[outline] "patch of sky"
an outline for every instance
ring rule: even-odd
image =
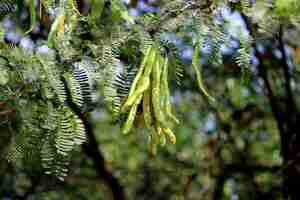
[[[5,40],[10,42],[16,44],[21,40],[22,36],[20,32],[8,31],[7,33],[6,31],[4,38],[5,36]]]
[[[14,20],[13,21],[11,17],[5,17],[5,18],[2,23],[3,24],[3,28],[7,30],[11,30],[15,28],[16,24]]]
[[[211,112],[206,118],[203,124],[203,131],[207,132],[210,133],[208,132],[213,132],[216,128],[216,119],[215,117]]]
[[[34,49],[34,42],[28,37],[23,37],[20,41],[20,47],[24,49],[28,52],[31,53],[33,53]]]

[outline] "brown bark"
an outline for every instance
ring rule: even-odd
[[[266,96],[269,100],[273,115],[276,121],[280,136],[281,142],[281,152],[283,160],[282,169],[283,173],[282,192],[284,199],[299,200],[300,198],[299,182],[300,178],[300,172],[298,168],[300,165],[300,161],[299,157],[300,153],[300,139],[298,131],[298,125],[300,122],[300,114],[296,106],[294,99],[294,95],[291,86],[291,79],[290,68],[288,64],[288,57],[285,48],[285,44],[283,39],[284,27],[282,24],[278,30],[278,34],[276,41],[278,44],[277,48],[281,53],[281,59],[277,61],[283,72],[283,76],[284,80],[283,87],[285,91],[285,96],[279,98],[274,92],[268,77],[268,67],[264,63],[264,58],[254,44],[255,55],[259,61],[258,69],[259,75],[263,80],[266,91]],[[247,17],[242,14],[244,20],[250,33],[253,37],[253,32],[251,24]]]
[[[84,125],[86,132],[88,140],[87,143],[83,143],[83,148],[84,152],[93,162],[98,175],[111,191],[112,195],[115,200],[125,200],[126,198],[123,186],[120,183],[118,179],[114,176],[112,172],[106,165],[105,159],[103,155],[99,149],[99,145],[93,131],[93,128],[88,119],[86,115],[83,113],[81,111],[72,100],[70,92],[67,86],[66,80],[62,76],[62,80],[65,86],[65,88],[67,95],[67,101],[68,105],[73,111],[82,121]]]

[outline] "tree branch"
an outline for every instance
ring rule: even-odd
[[[293,94],[291,87],[291,78],[289,70],[288,62],[288,57],[284,45],[283,37],[284,33],[283,26],[281,23],[279,30],[278,39],[279,43],[279,47],[278,47],[282,55],[281,62],[281,64],[283,68],[285,81],[284,85],[287,95],[287,107],[291,113],[295,111],[296,107],[294,99]]]
[[[85,116],[82,116],[81,119],[84,122],[88,138],[89,138],[89,142],[84,144],[83,145],[83,149],[87,156],[91,158],[92,159],[100,177],[103,179],[111,190],[115,200],[126,200],[124,190],[122,186],[119,182],[118,180],[106,166],[104,157],[98,148],[99,148],[99,146],[95,137],[91,129],[92,128]]]
[[[218,176],[216,182],[213,194],[213,200],[220,200],[222,196],[225,183],[228,177],[229,177],[236,173],[242,173],[249,176],[250,177],[252,177],[254,173],[261,172],[266,172],[275,173],[279,171],[282,167],[278,165],[268,165],[260,163],[246,164],[248,163],[227,163],[229,164],[225,164],[221,170],[221,172]]]
[[[84,125],[88,139],[88,141],[87,142],[83,144],[83,150],[85,153],[93,162],[99,177],[104,181],[111,191],[112,195],[115,200],[125,200],[126,198],[123,187],[120,183],[119,181],[107,167],[105,163],[105,159],[103,155],[99,149],[99,145],[95,136],[93,132],[93,128],[88,119],[86,115],[83,113],[81,111],[77,106],[72,100],[70,91],[67,86],[67,83],[64,77],[61,78],[64,84],[65,90],[67,94],[67,103],[68,105],[73,111],[82,121]]]
[[[212,199],[215,200],[220,200],[222,196],[224,188],[225,183],[227,178],[229,175],[227,170],[225,171],[224,171],[220,174],[219,175],[217,178],[215,186],[213,193],[213,195]]]
[[[259,51],[258,50],[256,44],[253,45],[254,50],[254,54],[257,59],[258,59],[259,63],[258,68],[257,66],[258,72],[258,74],[262,79],[267,92],[266,91],[266,95],[268,99],[271,106],[272,112],[278,127],[280,133],[281,141],[281,152],[283,156],[284,162],[284,163],[288,163],[287,162],[288,151],[287,153],[288,146],[288,141],[284,134],[285,133],[284,122],[284,117],[282,117],[282,112],[278,104],[277,103],[278,100],[274,94],[271,84],[268,78],[267,69],[263,62],[263,57]],[[245,23],[250,35],[253,37],[254,36],[254,32],[252,28],[251,24],[248,18],[245,14],[241,13],[241,16]]]
[[[167,22],[169,20],[175,18],[179,16],[183,13],[187,11],[200,10],[205,10],[211,7],[213,1],[209,0],[207,0],[204,2],[203,0],[201,4],[197,1],[186,1],[184,5],[183,6],[177,9],[171,10],[168,8],[164,10],[160,13],[161,15],[160,20],[156,24],[146,27],[144,27],[145,30],[151,34],[154,34],[161,31],[163,27],[163,24]]]

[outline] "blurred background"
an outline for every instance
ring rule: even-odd
[[[224,63],[219,66],[211,66],[205,59],[201,59],[203,77],[206,86],[211,95],[216,98],[216,103],[210,102],[198,89],[194,73],[190,67],[184,69],[184,75],[181,86],[176,85],[176,80],[172,81],[172,102],[181,124],[174,129],[177,137],[177,145],[170,145],[160,146],[156,157],[151,157],[148,152],[147,135],[142,130],[125,136],[120,133],[120,127],[112,123],[110,113],[102,102],[92,114],[92,122],[99,148],[105,160],[106,169],[110,171],[118,184],[125,193],[126,199],[177,200],[189,199],[194,200],[261,200],[271,200],[284,199],[280,193],[284,190],[282,175],[281,141],[277,123],[265,87],[266,82],[258,74],[257,68],[262,62],[268,68],[268,78],[279,104],[283,104],[285,95],[283,72],[280,70],[283,54],[273,34],[266,31],[255,42],[257,47],[252,54],[249,82],[245,82],[241,77],[241,70],[233,61],[233,57],[236,53],[239,43],[234,39],[237,34],[250,34],[244,17],[240,13],[229,8],[223,8],[222,12],[232,37],[230,45],[222,48]],[[99,199],[113,199],[114,192],[105,179],[111,177],[99,177],[93,161],[79,149],[72,157],[69,173],[64,182],[58,180],[21,163],[13,165],[1,158],[0,167],[0,200],[29,199],[58,200],[63,199],[69,200],[80,199],[86,200]],[[47,36],[47,24],[39,25],[28,35],[24,36],[23,31],[29,26],[30,20],[28,7],[20,11],[19,18],[8,16],[4,18],[1,23],[6,30],[5,37],[8,42],[16,44],[28,51],[43,51],[40,45]],[[295,38],[299,38],[298,30],[291,28],[286,33],[284,37],[287,42],[284,47],[286,65],[293,73],[291,84],[295,97],[299,91],[298,86],[300,55]],[[137,16],[151,12],[160,12],[159,0],[138,0],[132,1],[126,0],[130,15]],[[176,34],[169,34],[168,39],[178,46],[181,51],[182,59],[187,63],[191,63],[193,48],[185,39],[177,37]],[[0,152],[5,145],[6,139],[0,136]],[[80,10],[88,9],[88,5],[84,4]],[[210,52],[204,48],[201,53],[205,54]],[[261,7],[257,6],[258,16]],[[2,128],[0,123],[0,135]]]

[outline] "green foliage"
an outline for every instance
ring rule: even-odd
[[[173,78],[170,74],[175,74],[175,79],[179,84],[184,78],[183,74],[192,66],[197,78],[197,83],[201,90],[209,99],[213,100],[204,86],[204,78],[199,69],[200,58],[204,58],[211,66],[218,67],[223,66],[222,46],[228,46],[230,36],[223,20],[218,21],[208,4],[205,11],[194,9],[198,2],[173,1],[165,5],[160,13],[149,14],[134,18],[130,16],[124,4],[119,0],[107,1],[90,1],[91,10],[85,16],[79,11],[76,1],[60,1],[42,0],[40,6],[46,9],[40,15],[49,15],[52,22],[47,40],[40,42],[49,46],[47,54],[37,52],[30,54],[18,47],[12,49],[5,46],[0,51],[0,55],[7,61],[6,66],[1,66],[0,81],[2,95],[0,101],[11,102],[16,107],[18,124],[9,154],[10,160],[19,157],[23,158],[35,155],[47,172],[56,175],[60,180],[65,177],[75,148],[86,141],[84,124],[79,115],[85,115],[95,108],[93,94],[100,92],[94,90],[95,86],[102,89],[105,101],[115,117],[120,123],[123,133],[128,133],[135,128],[139,130],[148,129],[150,152],[154,155],[158,144],[165,144],[165,140],[175,145],[176,138],[173,132],[174,124],[179,124],[179,120],[173,115],[172,89],[169,85]],[[182,36],[195,47],[191,64],[182,62],[180,49],[165,37],[173,31],[177,31],[177,38]],[[249,69],[251,38],[241,36],[237,39],[241,42],[236,60],[237,64],[243,69]],[[35,1],[29,1],[31,18],[29,33],[37,24]],[[4,14],[13,11],[15,6],[12,1],[6,0],[1,7]],[[200,53],[207,46],[210,52],[206,55]],[[250,5],[243,0],[241,4],[244,9]],[[194,10],[191,16],[190,9]]]
[[[92,100],[92,89],[91,87],[92,83],[90,83],[91,79],[86,69],[75,68],[72,73],[72,74],[68,76],[66,75],[68,81],[72,99],[77,106],[82,110],[87,109],[90,104],[91,106]]]
[[[16,4],[17,0],[2,0],[0,3],[0,16],[2,16],[8,13],[10,13],[16,10]]]
[[[176,81],[178,85],[181,85],[181,82],[184,76],[184,65],[181,59],[180,58],[180,51],[176,45],[166,39],[161,39],[161,44],[164,49],[167,53],[168,59],[170,63],[169,65],[174,69]]]
[[[294,177],[285,172],[297,173],[298,166],[297,157],[299,143],[297,133],[299,99],[296,95],[299,91],[299,29],[298,6],[296,1],[254,0],[177,0],[143,1],[148,7],[137,6],[155,11],[135,17],[128,15],[128,9],[134,9],[136,1],[130,1],[128,7],[120,0],[41,0],[39,5],[30,0],[22,1],[2,0],[0,4],[0,14],[5,16],[5,22],[0,27],[0,154],[11,162],[0,162],[0,198],[25,199],[109,199],[124,188],[127,199],[221,199],[288,199],[281,194],[283,190],[290,190],[285,179]],[[288,159],[280,153],[283,149],[287,151]],[[34,45],[27,48],[27,41],[33,41]],[[21,32],[22,40],[14,42]],[[13,43],[7,43],[13,37]],[[283,145],[286,138],[288,145]],[[119,182],[121,187],[115,186]]]
[[[284,17],[288,17],[299,16],[300,6],[300,5],[299,1],[295,0],[285,0],[287,1],[281,0],[276,0],[275,6],[277,14]]]
[[[236,62],[239,67],[241,67],[242,73],[242,79],[247,83],[250,78],[249,76],[251,75],[250,69],[251,63],[251,46],[252,40],[248,37],[250,36],[241,36],[240,39],[240,48],[239,48],[237,53]]]

